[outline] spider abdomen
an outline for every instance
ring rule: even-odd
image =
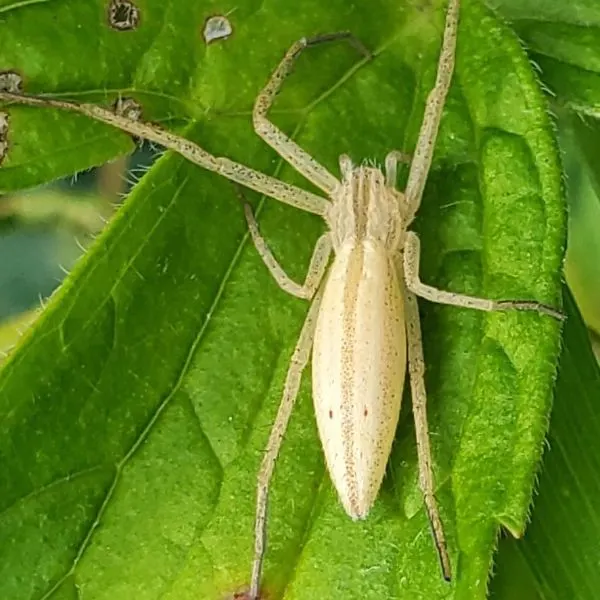
[[[330,475],[346,512],[354,519],[364,518],[370,510],[381,485],[398,421],[406,367],[406,342],[402,293],[396,268],[390,255],[382,244],[369,240],[355,244],[346,244],[337,254],[326,283],[317,321],[312,360],[313,394],[317,423]]]

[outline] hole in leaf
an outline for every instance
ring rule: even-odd
[[[227,38],[233,33],[232,25],[225,15],[216,15],[211,17],[206,20],[203,31],[203,37],[207,45],[214,41]]]
[[[139,10],[135,4],[129,0],[111,0],[108,9],[108,17],[109,25],[114,29],[120,31],[127,31],[136,29],[138,27],[140,16]]]

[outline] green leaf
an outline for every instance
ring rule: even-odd
[[[0,595],[9,598],[172,599],[221,598],[247,585],[251,559],[256,474],[307,304],[287,296],[274,284],[248,239],[232,184],[168,154],[161,158],[136,187],[123,208],[74,271],[0,374],[0,499]],[[442,581],[417,482],[416,455],[408,398],[380,498],[366,522],[351,523],[338,504],[323,465],[306,378],[278,463],[271,494],[265,588],[271,598],[484,598],[499,525],[522,533],[547,423],[558,348],[559,324],[536,314],[485,314],[421,303],[432,441],[441,504],[456,574],[451,586]],[[119,92],[141,101],[147,120],[189,120],[182,133],[202,146],[293,182],[303,184],[250,129],[252,100],[291,41],[310,33],[350,29],[377,53],[373,62],[359,65],[352,49],[341,45],[315,49],[303,57],[277,104],[274,119],[334,173],[339,153],[382,161],[389,149],[413,149],[427,94],[433,83],[444,16],[441,3],[413,8],[381,0],[373,4],[330,3],[247,5],[230,14],[234,35],[205,47],[201,35],[204,19],[217,10],[208,4],[145,1],[137,31],[110,32],[101,4],[37,4],[4,10],[6,35],[0,43],[1,62],[24,75],[26,91],[109,103]],[[479,4],[465,1],[460,27],[457,70],[440,133],[433,169],[416,227],[423,238],[422,279],[447,289],[497,298],[532,298],[558,305],[565,216],[557,153],[544,100],[518,38]],[[78,116],[10,106],[10,151],[0,172],[0,189],[16,189],[99,163],[129,148],[127,137]],[[301,280],[322,224],[315,217],[265,199],[260,205],[261,230],[291,276]],[[56,22],[78,35],[56,37]]]
[[[568,184],[567,188],[569,205],[569,241],[565,261],[565,272],[570,288],[573,292],[586,323],[596,332],[600,332],[600,239],[599,235],[600,219],[600,122],[562,111],[559,120],[559,129],[561,136],[561,143],[565,150],[564,166]]]
[[[600,116],[600,4],[595,0],[574,0],[567,2],[550,2],[543,0],[492,0],[490,4],[498,5],[498,10],[511,21],[512,26],[525,43],[531,58],[538,66],[544,83],[557,95],[560,103],[583,113],[596,117]]]

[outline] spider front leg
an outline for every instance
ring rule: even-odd
[[[370,58],[371,54],[356,37],[348,32],[340,32],[308,38],[303,38],[297,42],[288,50],[266,85],[257,97],[253,111],[253,122],[256,133],[295,169],[320,189],[330,196],[339,184],[338,179],[286,135],[267,118],[267,114],[286,77],[291,73],[295,62],[299,56],[306,48],[327,42],[339,40],[346,40],[359,50],[364,55]]]
[[[540,302],[529,300],[495,300],[440,290],[434,287],[421,282],[419,274],[420,242],[416,233],[408,231],[404,249],[404,275],[407,288],[416,295],[435,303],[443,304],[485,311],[495,311],[518,310],[533,311],[550,316],[559,320],[564,319],[564,315],[556,309]]]
[[[269,271],[281,289],[294,296],[309,300],[313,297],[321,282],[327,266],[332,248],[331,237],[328,232],[320,236],[315,245],[304,283],[300,285],[289,277],[272,253],[265,240],[260,233],[257,222],[248,203],[244,203],[244,210],[250,233],[255,247]]]
[[[176,152],[191,162],[220,175],[236,183],[289,205],[322,216],[326,214],[331,203],[326,199],[296,186],[284,182],[224,157],[214,156],[196,144],[169,131],[162,129],[154,124],[132,119],[108,109],[91,104],[73,102],[29,95],[0,91],[0,101],[12,102],[25,105],[58,109],[82,114],[140,138],[154,142]]]
[[[459,12],[459,0],[449,0],[442,46],[438,63],[438,68],[434,87],[429,94],[426,103],[424,115],[417,141],[405,191],[408,206],[407,217],[407,222],[412,221],[419,207],[431,164],[437,135],[446,98],[450,85],[454,68]]]

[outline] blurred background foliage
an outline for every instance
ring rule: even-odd
[[[59,285],[74,263],[112,216],[135,181],[152,163],[157,153],[143,144],[131,157],[118,159],[101,167],[36,189],[0,197],[0,256],[6,257],[0,264],[0,361],[15,344],[25,328],[31,324],[43,306],[45,301]]]
[[[565,262],[565,272],[566,280],[575,297],[579,309],[589,329],[596,356],[600,358],[600,123],[596,120],[566,110],[560,112],[559,125],[559,138],[563,155],[569,211],[568,247]]]

